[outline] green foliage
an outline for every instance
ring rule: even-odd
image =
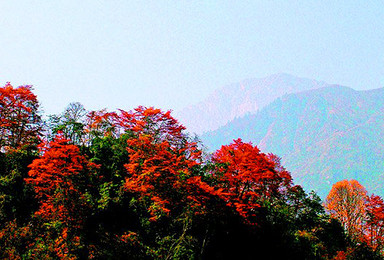
[[[49,139],[53,140],[53,137],[59,133],[63,134],[65,138],[70,140],[76,144],[81,144],[84,142],[85,132],[84,130],[85,126],[85,117],[87,112],[81,103],[76,102],[74,103],[70,103],[67,107],[64,112],[58,115],[50,115],[48,122],[49,127],[48,131]]]
[[[66,114],[66,120],[57,121],[48,132],[62,131],[70,140],[55,137],[53,142],[43,145],[41,154],[31,150],[14,150],[0,154],[0,258],[9,259],[253,259],[261,257],[272,259],[331,259],[337,255],[346,259],[379,259],[378,253],[364,243],[354,244],[338,221],[329,217],[322,205],[320,198],[313,192],[307,194],[301,186],[294,186],[289,173],[281,166],[279,157],[264,154],[251,144],[245,144],[238,140],[219,151],[213,158],[203,156],[197,145],[183,132],[184,128],[166,112],[157,109],[140,107],[133,112],[109,113],[99,113],[90,128],[82,117],[82,106],[77,106]]]
[[[23,181],[27,177],[28,165],[38,156],[35,152],[23,150],[13,150],[6,153],[0,153],[0,224],[10,220],[16,219],[20,222],[28,218],[31,213],[36,206],[36,201],[34,197],[32,188]]]

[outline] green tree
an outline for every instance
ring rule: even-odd
[[[70,103],[66,108],[64,112],[58,115],[50,115],[48,123],[49,127],[48,131],[51,139],[58,133],[62,134],[66,139],[71,140],[72,143],[79,145],[83,144],[85,135],[86,135],[85,130],[86,118],[87,112],[83,105],[78,102]]]

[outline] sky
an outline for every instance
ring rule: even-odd
[[[89,111],[105,108],[112,110],[119,109],[129,110],[140,105],[151,106],[178,111],[184,107],[201,101],[217,88],[249,78],[260,78],[281,72],[303,77],[344,85],[360,90],[384,87],[384,4],[382,0],[360,1],[355,0],[321,1],[315,0],[249,1],[179,0],[175,1],[83,0],[22,0],[0,0],[0,85],[10,82],[15,86],[28,84],[33,86],[45,114],[61,113],[70,102],[81,102]]]

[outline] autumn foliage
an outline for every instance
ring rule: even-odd
[[[355,181],[344,181],[334,185],[324,208],[319,197],[313,192],[307,194],[301,186],[294,185],[291,175],[283,166],[278,155],[261,153],[257,146],[238,139],[212,153],[205,151],[198,139],[191,137],[169,111],[141,106],[129,111],[121,110],[110,112],[106,110],[87,112],[80,103],[71,103],[62,114],[49,116],[43,130],[36,97],[29,86],[13,87],[8,83],[0,92],[0,259],[253,259],[267,255],[272,259],[352,259],[358,256],[362,259],[373,259],[383,251],[384,221],[384,202],[379,196],[368,197],[364,188]],[[45,134],[45,140],[41,134],[41,129]]]
[[[87,161],[85,157],[81,155],[78,147],[67,142],[69,141],[59,136],[53,141],[41,147],[43,155],[38,159],[34,160],[30,166],[29,177],[24,180],[33,185],[37,197],[40,202],[40,209],[35,213],[48,221],[59,221],[66,224],[66,226],[79,226],[82,221],[82,217],[81,213],[88,207],[86,194],[88,174],[91,174],[91,168],[96,166]]]
[[[125,165],[128,175],[125,181],[124,188],[128,191],[137,193],[141,199],[147,199],[149,202],[149,210],[152,216],[150,220],[154,221],[162,215],[168,215],[172,208],[176,208],[181,205],[185,207],[193,207],[200,204],[199,200],[193,192],[188,195],[192,182],[196,189],[206,186],[200,182],[200,177],[193,175],[193,169],[199,165],[201,152],[195,143],[189,142],[183,133],[184,127],[179,124],[175,119],[171,117],[169,111],[165,113],[158,109],[138,107],[133,113],[122,111],[120,117],[118,117],[117,122],[121,128],[125,131],[131,130],[134,134],[134,138],[130,138],[127,142],[127,150],[130,155],[129,162]]]
[[[330,213],[332,217],[339,219],[348,233],[356,239],[361,239],[362,231],[366,214],[365,206],[367,197],[367,192],[363,186],[355,180],[343,180],[334,184],[326,200],[326,208]]]
[[[330,213],[332,217],[338,219],[343,225],[345,229],[353,239],[359,243],[363,243],[370,247],[375,253],[382,253],[384,242],[384,203],[381,197],[373,194],[369,197],[364,187],[357,180],[342,180],[342,181],[335,183],[327,197],[325,207]]]
[[[245,143],[238,139],[231,144],[224,146],[213,154],[212,161],[218,165],[213,173],[221,190],[220,196],[227,202],[228,206],[233,206],[240,215],[246,218],[256,217],[256,211],[262,201],[278,195],[283,186],[289,186],[291,181],[291,177],[289,173],[285,171],[280,172],[276,170],[275,162],[269,158],[266,154],[261,153],[257,147],[249,143]]]
[[[366,207],[367,217],[365,229],[366,240],[369,245],[376,251],[380,251],[384,249],[384,203],[382,198],[376,195],[371,195],[368,200]]]
[[[0,149],[20,148],[22,146],[28,145],[36,143],[40,133],[41,127],[41,119],[38,113],[39,104],[36,96],[32,91],[32,87],[27,85],[15,88],[8,82],[4,87],[0,87]]]

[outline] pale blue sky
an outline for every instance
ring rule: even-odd
[[[183,1],[179,0],[169,1],[90,0],[36,1],[0,0],[0,84],[10,81],[13,85],[32,84],[46,113],[59,113],[69,102],[80,101],[87,109],[114,108],[130,109],[140,105],[153,105],[161,108],[178,110],[187,105],[201,100],[216,88],[248,78],[262,77],[281,72],[325,81],[329,83],[337,83],[359,89],[384,87],[384,1],[374,1],[313,1],[309,0],[297,1]]]

